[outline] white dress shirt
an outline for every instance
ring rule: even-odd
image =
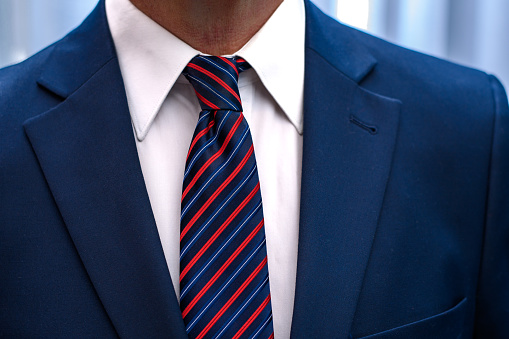
[[[239,87],[245,117],[251,129],[260,180],[264,214],[274,331],[276,338],[289,338],[293,311],[296,275],[301,173],[302,145],[305,17],[303,0],[286,0],[252,39],[236,54],[247,60],[253,68],[240,74]],[[199,114],[200,107],[192,86],[181,74],[187,63],[199,52],[174,36],[141,12],[127,0],[106,0],[107,18],[117,53],[126,91],[138,153],[149,197],[168,267],[177,296],[179,296],[180,204],[186,156]]]

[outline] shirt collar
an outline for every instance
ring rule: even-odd
[[[128,0],[106,0],[106,9],[108,22],[117,53],[132,119],[137,138],[141,142],[147,134],[166,97],[187,64],[194,56],[201,53],[170,33],[140,11]],[[302,134],[303,114],[304,57],[304,36],[305,22],[304,5],[302,0],[285,0],[266,23],[237,54],[249,62],[266,88],[287,116],[298,132]]]
[[[265,24],[250,40],[247,44],[236,53],[249,62],[266,88],[281,108],[300,134],[302,134],[303,116],[304,61],[305,37],[305,15],[304,4],[302,0],[285,0]]]

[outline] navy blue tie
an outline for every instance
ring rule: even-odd
[[[187,66],[183,73],[193,86],[202,108],[187,157],[181,205],[180,270],[180,305],[189,338],[273,338],[273,332],[263,212],[255,156],[249,127],[243,115],[238,86],[238,74],[251,66],[242,59],[207,56],[195,56]]]

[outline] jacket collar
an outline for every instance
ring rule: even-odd
[[[51,53],[47,60],[45,67],[36,83],[42,86],[61,97],[66,98],[78,89],[91,78],[91,76],[107,63],[116,57],[114,46],[107,25],[106,14],[104,8],[104,0],[102,0],[88,18],[76,29],[66,36],[61,40],[50,47]]]
[[[306,8],[306,50],[314,52],[323,58],[329,63],[331,67],[336,69],[342,73],[348,78],[357,83],[361,82],[377,64],[377,60],[359,40],[359,35],[364,34],[340,24],[335,20],[330,18],[323,13],[314,5],[309,0],[305,0]]]

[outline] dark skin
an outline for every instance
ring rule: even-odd
[[[253,35],[258,31],[274,12],[283,0],[130,0],[132,4],[153,20],[192,47],[203,53],[214,55],[226,55],[233,54],[246,44]]]

